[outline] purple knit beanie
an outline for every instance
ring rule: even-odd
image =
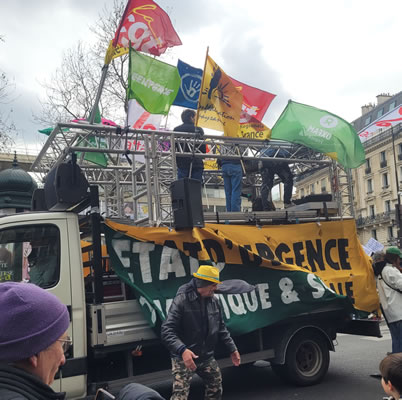
[[[46,349],[64,334],[69,326],[69,314],[66,306],[62,304],[56,296],[33,284],[25,283],[8,282],[6,283],[0,283],[0,362],[12,362],[25,359]]]

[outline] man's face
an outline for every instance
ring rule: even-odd
[[[205,287],[199,288],[197,288],[197,290],[201,297],[213,297],[214,295],[214,293],[217,288],[217,284],[215,283],[210,283],[212,284]]]
[[[46,349],[40,352],[37,356],[37,365],[34,372],[45,384],[50,385],[54,380],[55,375],[60,367],[65,364],[66,361],[61,341],[56,341]],[[64,333],[59,339],[66,339],[68,333]]]

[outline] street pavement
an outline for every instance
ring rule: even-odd
[[[391,349],[391,338],[387,328],[384,324],[381,328],[383,338],[375,338],[342,334],[338,334],[336,351],[330,353],[331,358],[329,370],[322,383],[308,387],[298,387],[287,384],[280,380],[270,368],[269,363],[261,361],[252,365],[248,365],[237,368],[228,368],[223,371],[224,393],[223,398],[229,400],[260,400],[264,399],[273,400],[293,399],[300,400],[354,400],[359,399],[370,400],[381,399],[385,396],[379,379],[369,376],[373,374],[378,374],[378,367],[379,363]],[[193,380],[190,395],[191,400],[203,400],[203,390],[202,381],[196,376]],[[165,382],[153,387],[168,399],[171,393],[170,382]]]

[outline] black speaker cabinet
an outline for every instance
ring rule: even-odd
[[[171,183],[171,191],[174,225],[175,229],[186,229],[196,227],[204,227],[204,220],[202,204],[201,187],[201,183],[199,180],[188,178],[182,178]]]
[[[66,163],[62,163],[53,168],[47,175],[44,187],[45,202],[48,210],[57,211],[64,211],[72,208],[89,197],[89,184],[80,167],[74,163],[68,162]]]
[[[33,193],[31,205],[31,210],[34,211],[47,211],[47,207],[46,205],[44,189],[36,189]]]

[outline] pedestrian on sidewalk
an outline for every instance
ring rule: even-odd
[[[386,250],[385,257],[386,264],[382,269],[378,270],[377,285],[382,310],[388,324],[392,341],[392,353],[398,353],[402,352],[402,274],[399,269],[400,262],[402,255],[401,251],[396,247],[391,247]]]

